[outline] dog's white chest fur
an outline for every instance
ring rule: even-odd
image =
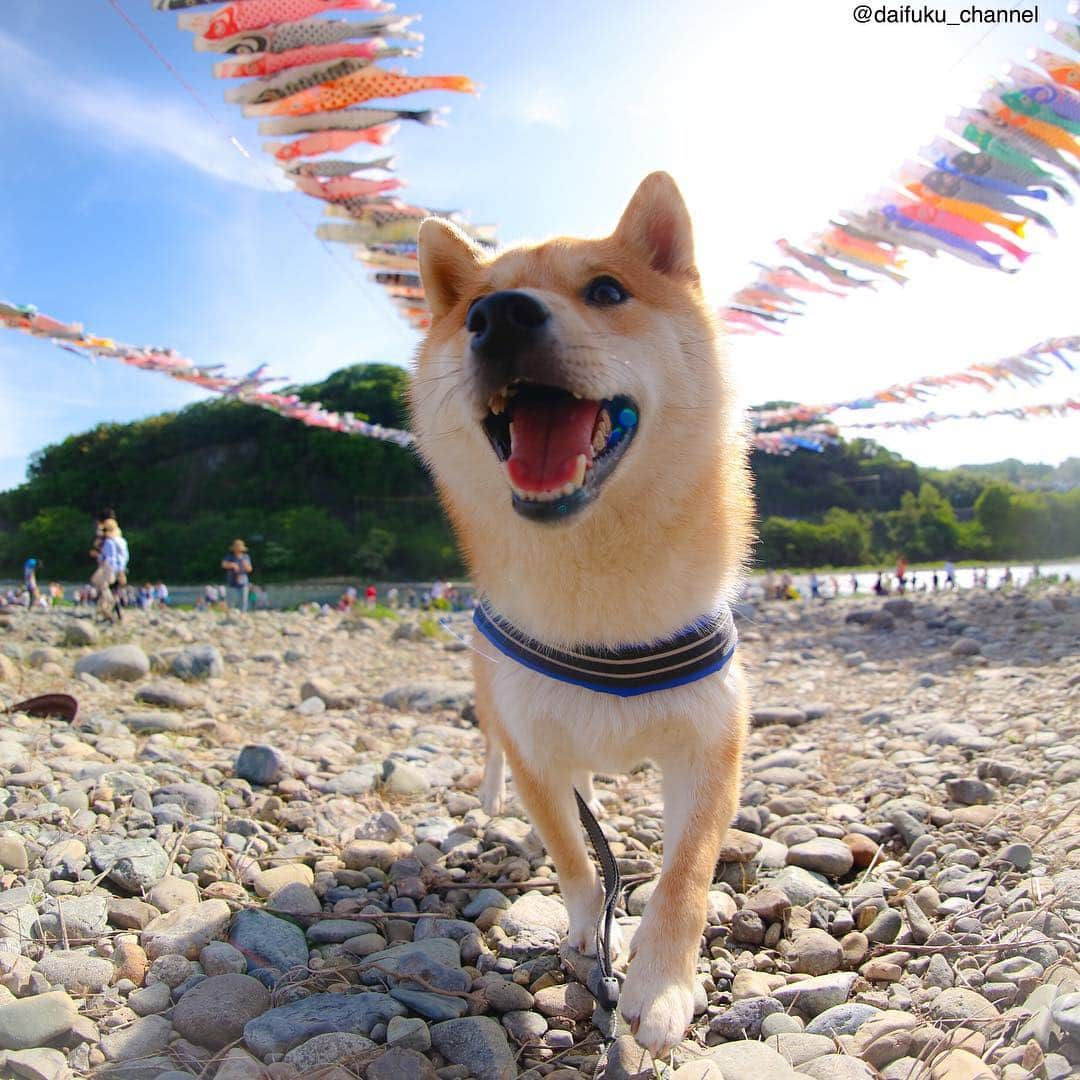
[[[538,770],[557,774],[584,770],[623,774],[647,759],[656,760],[663,749],[677,756],[682,748],[729,739],[742,679],[738,665],[728,664],[724,669],[688,685],[630,697],[621,697],[568,684],[534,672],[507,657],[477,662],[493,664],[491,683],[496,706],[512,739]],[[484,645],[485,654],[490,655],[490,646]]]

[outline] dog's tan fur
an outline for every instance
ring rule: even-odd
[[[687,212],[672,178],[657,172],[642,182],[612,236],[599,240],[558,239],[488,259],[450,224],[430,219],[421,227],[419,263],[435,320],[421,351],[411,393],[413,426],[478,586],[500,612],[537,639],[562,647],[661,640],[737,592],[749,543],[751,510],[745,443],[716,330],[701,293]],[[722,672],[683,687],[624,699],[553,681],[483,649],[474,659],[478,711],[490,756],[482,794],[489,811],[502,807],[504,753],[521,799],[555,864],[570,917],[570,944],[587,951],[603,894],[576,818],[573,785],[590,798],[592,771],[623,772],[646,758],[659,764],[664,774],[665,839],[662,875],[635,937],[620,1006],[642,1046],[658,1055],[679,1042],[692,1017],[693,976],[718,847],[737,806],[740,759],[749,708],[738,657]],[[501,289],[528,290],[550,308],[557,339],[547,364],[548,380],[593,400],[628,394],[640,405],[641,421],[633,442],[591,505],[562,523],[541,525],[513,511],[506,475],[480,428],[485,412],[464,319],[473,300]],[[632,299],[616,307],[588,307],[581,298],[588,281],[607,273],[625,285]]]

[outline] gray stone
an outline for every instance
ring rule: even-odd
[[[158,982],[135,990],[128,995],[127,1006],[140,1016],[154,1015],[162,1013],[172,1007],[172,992],[167,983]]]
[[[500,921],[500,926],[511,939],[516,950],[520,954],[557,949],[569,928],[569,917],[561,898],[553,895],[546,896],[538,892],[528,892],[514,901],[504,913]]]
[[[338,919],[320,919],[309,926],[306,935],[308,942],[312,945],[339,944],[359,935],[375,932],[375,927],[371,924],[354,920]]]
[[[534,996],[526,987],[496,975],[491,975],[485,979],[483,987],[485,996],[490,1008],[497,1013],[530,1010],[534,1004]]]
[[[1080,1038],[1080,992],[1073,992],[1062,995],[1054,1000],[1051,1006],[1051,1015],[1063,1032],[1075,1039]]]
[[[961,987],[953,987],[944,990],[928,1004],[927,1011],[932,1018],[939,1021],[959,1023],[970,1020],[984,1020],[996,1019],[999,1015],[998,1009],[989,1001],[976,991]]]
[[[369,1035],[376,1025],[386,1023],[391,1017],[405,1014],[406,1008],[385,993],[363,992],[356,994],[319,993],[273,1009],[248,1022],[244,1029],[244,1041],[251,1052],[264,1060],[268,1054],[283,1054],[317,1035],[335,1032]]]
[[[91,646],[97,644],[99,640],[99,634],[97,629],[88,619],[71,619],[66,621],[63,630],[62,643],[67,646]]]
[[[815,1017],[829,1009],[845,1002],[857,977],[854,972],[842,972],[821,976],[813,977],[779,988],[773,992],[773,996],[787,1009],[795,1012],[807,1019]]]
[[[266,1011],[270,1005],[270,992],[260,981],[245,974],[223,974],[208,977],[183,995],[173,1011],[172,1025],[181,1035],[196,1044],[217,1051],[241,1037],[248,1022]]]
[[[629,1035],[622,1035],[616,1039],[611,1047],[603,1080],[655,1080],[656,1072],[653,1065],[651,1055],[646,1051]]]
[[[760,707],[753,710],[752,715],[752,725],[758,727],[777,724],[781,724],[792,727],[800,726],[806,722],[808,718],[805,712],[801,709],[792,707],[776,706],[772,707]]]
[[[736,1002],[709,1022],[709,1031],[726,1039],[756,1039],[760,1036],[762,1022],[766,1017],[783,1011],[783,1006],[771,997],[760,996],[745,998]]]
[[[212,899],[194,904],[183,904],[152,921],[143,931],[142,944],[151,960],[163,955],[178,954],[191,959],[197,958],[203,948],[223,933],[231,918],[231,909],[223,899]]]
[[[504,1026],[512,1038],[518,1043],[523,1043],[541,1038],[548,1029],[548,1023],[546,1019],[536,1012],[529,1010],[512,1010],[504,1014],[501,1019]]]
[[[415,1050],[402,1047],[392,1047],[371,1062],[366,1071],[366,1080],[438,1080],[440,1075],[424,1055]]]
[[[820,876],[797,866],[788,866],[773,877],[769,883],[772,888],[785,894],[794,906],[808,906],[816,899],[840,901],[841,897],[835,888]]]
[[[224,675],[224,663],[220,651],[211,644],[196,644],[184,648],[173,658],[170,667],[173,675],[184,680],[205,679]]]
[[[172,804],[181,806],[186,813],[199,820],[213,819],[221,812],[222,804],[219,792],[209,785],[195,782],[185,782],[167,785],[154,791],[152,797],[155,806]]]
[[[221,941],[213,941],[206,945],[199,954],[199,962],[207,976],[240,973],[246,972],[247,961],[241,952],[227,942]]]
[[[388,707],[404,711],[424,713],[445,709],[461,712],[471,701],[473,694],[473,683],[463,681],[427,681],[406,684],[393,688],[382,695],[381,702]]]
[[[430,1049],[431,1043],[428,1026],[422,1019],[410,1017],[392,1017],[387,1024],[386,1044],[425,1053]]]
[[[247,744],[240,752],[234,764],[234,772],[237,777],[247,780],[250,784],[266,786],[277,783],[289,775],[288,764],[284,754],[273,746],[262,744]]]
[[[88,851],[94,866],[116,884],[132,893],[147,891],[164,876],[169,864],[169,855],[158,842],[150,838],[137,838],[127,839],[108,834],[90,839],[88,846]]]
[[[826,975],[839,969],[843,961],[843,953],[840,943],[824,930],[813,928],[795,931],[787,951],[787,959],[793,972],[817,976]]]
[[[900,912],[894,908],[887,907],[882,909],[869,925],[864,932],[869,943],[889,944],[895,941],[901,931],[903,923]]]
[[[229,942],[247,958],[249,974],[271,987],[289,970],[307,965],[309,952],[304,932],[295,924],[261,910],[245,909],[236,914],[229,932]]]
[[[6,1066],[13,1076],[30,1080],[67,1080],[73,1074],[69,1072],[65,1056],[58,1050],[46,1048],[24,1050],[9,1052],[6,1056]]]
[[[874,1080],[877,1075],[876,1071],[857,1058],[844,1054],[832,1053],[801,1065],[799,1071],[813,1080]]]
[[[58,940],[63,938],[65,931],[69,939],[92,939],[106,932],[108,928],[109,900],[105,893],[95,892],[82,896],[65,896],[46,899],[40,917],[40,932],[47,939]]]
[[[116,645],[82,657],[75,664],[75,674],[88,674],[100,680],[135,681],[144,677],[149,673],[150,667],[149,659],[144,651],[135,644]]]
[[[981,780],[973,778],[954,778],[946,781],[946,790],[951,799],[964,805],[980,805],[987,804],[993,801],[995,794],[995,790],[992,786]]]
[[[136,734],[145,735],[163,732],[174,732],[183,731],[187,726],[187,721],[179,712],[164,710],[151,710],[149,711],[124,714],[122,720],[129,730]]]
[[[167,1080],[172,1080],[179,1076],[179,1080],[191,1080],[192,1074],[184,1072],[178,1073],[173,1067],[175,1063],[172,1058],[162,1055],[154,1055],[146,1058],[105,1064],[94,1072],[94,1080]]]
[[[171,1030],[171,1023],[163,1017],[154,1015],[139,1018],[131,1024],[103,1035],[100,1041],[101,1049],[109,1061],[133,1061],[159,1054],[167,1049]]]
[[[724,1076],[734,1078],[755,1077],[761,1080],[784,1080],[791,1075],[792,1070],[785,1058],[774,1049],[764,1043],[750,1040],[738,1040],[716,1047],[709,1052],[708,1059],[718,1064]]]
[[[789,848],[787,855],[787,864],[832,877],[842,877],[851,870],[855,858],[850,848],[840,840],[823,837],[817,837]]]
[[[515,1056],[509,1045],[503,1027],[491,1017],[464,1017],[433,1025],[430,1029],[433,1047],[451,1063],[467,1066],[475,1080],[508,1080],[518,1074]]]
[[[489,908],[504,910],[511,906],[511,901],[502,891],[488,888],[477,892],[462,911],[463,917],[471,920],[477,918],[481,913]]]
[[[454,997],[417,990],[395,987],[390,992],[391,996],[406,1006],[410,1012],[418,1015],[430,1021],[444,1021],[463,1016],[468,1010],[468,1001],[461,997]]]
[[[531,860],[543,856],[543,847],[537,835],[529,823],[517,818],[498,817],[491,820],[486,827],[483,839],[486,846],[504,845],[512,854],[519,855]]]
[[[767,1017],[762,1021],[761,1036],[764,1040],[777,1035],[803,1033],[805,1025],[801,1018],[784,1012],[780,1012]]]
[[[882,1015],[882,1010],[868,1004],[856,1002],[850,1002],[834,1006],[818,1014],[806,1027],[807,1033],[817,1035],[852,1035],[864,1024]]]
[[[968,657],[978,655],[982,650],[980,644],[972,638],[968,637],[960,637],[954,642],[949,651],[951,655],[958,657]]]
[[[1031,847],[1027,843],[1018,842],[1007,845],[1000,853],[998,857],[1014,866],[1017,870],[1024,871],[1030,868],[1033,855]]]
[[[46,953],[35,966],[35,970],[44,976],[50,984],[59,985],[71,993],[84,994],[88,992],[102,992],[113,980],[115,970],[110,960],[82,951],[55,950]]]
[[[164,878],[149,891],[147,898],[150,903],[160,911],[164,913],[169,912],[179,907],[193,905],[199,902],[200,894],[198,888],[194,883],[183,878],[171,876]]]
[[[288,882],[274,890],[267,900],[267,910],[283,914],[297,916],[320,914],[322,910],[322,904],[312,887],[302,882]]]
[[[302,1076],[323,1066],[335,1064],[347,1066],[352,1058],[364,1055],[377,1048],[377,1044],[363,1035],[337,1032],[328,1032],[316,1036],[295,1047],[284,1056],[284,1061],[297,1069]],[[391,1018],[391,1023],[399,1018]]]
[[[804,1063],[834,1051],[836,1045],[833,1038],[823,1035],[810,1034],[800,1031],[779,1034],[765,1039],[765,1044],[776,1051],[795,1068],[799,1067]]]
[[[397,795],[420,795],[430,790],[432,785],[425,771],[409,763],[387,758],[383,765],[382,778],[383,786],[386,792]]]
[[[54,1040],[67,1033],[78,1020],[77,1005],[65,991],[55,991],[0,1004],[0,1048],[8,1050],[21,1050],[37,1048]]]
[[[203,699],[182,684],[174,684],[166,682],[153,682],[140,687],[134,698],[140,702],[169,709],[184,711],[200,707],[203,703]]]

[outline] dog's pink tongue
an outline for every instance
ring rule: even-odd
[[[569,482],[577,482],[578,457],[584,453],[588,461],[592,459],[591,439],[599,407],[599,402],[567,398],[523,400],[515,404],[511,433],[511,455],[507,463],[511,483],[521,490],[533,492],[548,492],[562,487]]]

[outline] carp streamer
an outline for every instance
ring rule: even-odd
[[[900,168],[885,188],[854,210],[841,212],[799,246],[783,238],[776,245],[789,262],[756,265],[757,277],[732,295],[719,313],[731,334],[780,334],[791,317],[805,315],[803,293],[828,293],[843,297],[856,290],[875,290],[880,282],[906,283],[911,253],[950,256],[980,268],[1013,274],[1028,260],[1031,252],[1021,244],[1028,226],[1056,235],[1045,209],[1052,204],[1072,204],[1080,176],[1080,26],[1052,21],[1045,26],[1054,50],[1031,49],[1029,66],[1013,64],[1004,79],[993,81],[974,106],[945,121],[946,137],[937,137]],[[1074,2],[1069,9],[1074,19],[1078,9]]]

